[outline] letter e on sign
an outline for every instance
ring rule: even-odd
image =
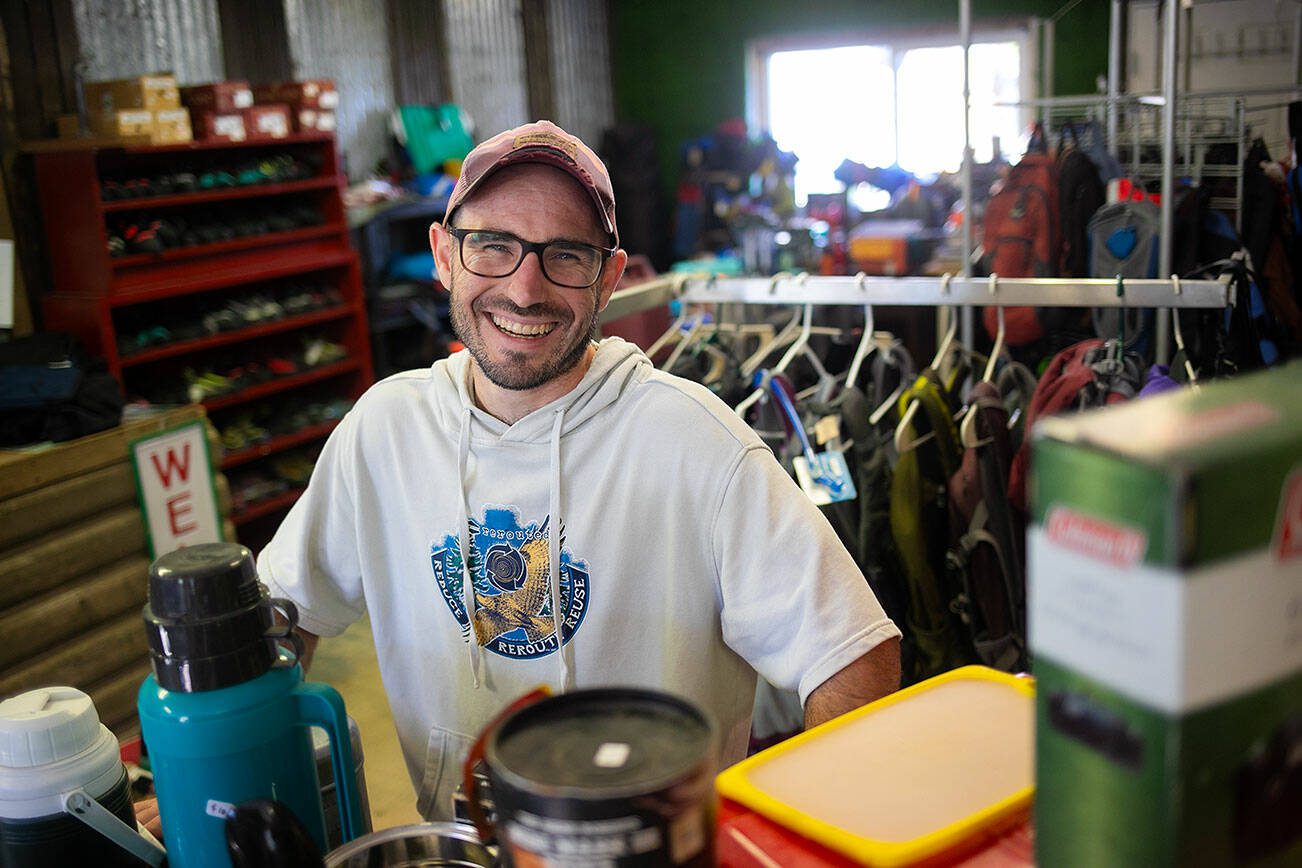
[[[221,519],[218,513],[212,472],[203,423],[197,421],[131,443],[131,447],[138,491],[152,559],[185,546],[222,540]]]
[[[1280,562],[1302,555],[1302,468],[1293,471],[1286,481],[1282,493],[1276,526],[1274,551]]]

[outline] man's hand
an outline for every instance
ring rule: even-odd
[[[845,667],[813,690],[807,697],[804,710],[806,730],[889,694],[899,689],[901,674],[899,638],[893,637],[880,643],[860,658]]]
[[[154,797],[137,802],[133,805],[137,822],[158,840],[162,841],[163,833],[157,801]]]

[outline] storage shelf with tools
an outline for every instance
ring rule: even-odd
[[[32,155],[48,245],[53,288],[44,300],[45,327],[75,334],[90,354],[102,356],[128,397],[156,404],[202,403],[242,473],[266,478],[233,496],[258,507],[241,521],[240,540],[254,548],[265,539],[245,539],[244,523],[277,521],[305,483],[311,460],[343,411],[374,380],[359,260],[350,243],[335,139],[322,133],[240,143],[206,142],[158,146],[136,145],[36,152]]]

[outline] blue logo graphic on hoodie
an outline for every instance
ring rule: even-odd
[[[474,587],[476,639],[486,649],[507,658],[536,658],[555,651],[558,647],[551,600],[549,570],[549,517],[538,523],[522,524],[514,507],[486,507],[482,522],[471,518],[469,567]],[[458,534],[450,534],[431,547],[431,560],[436,586],[466,637],[471,629],[464,602],[462,562]],[[562,639],[569,642],[583,620],[589,601],[589,576],[586,563],[575,559],[565,548],[562,529],[559,577]]]

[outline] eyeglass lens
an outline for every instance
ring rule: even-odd
[[[525,248],[521,240],[503,233],[473,232],[465,233],[461,243],[462,264],[473,273],[486,277],[503,277],[513,272],[524,258]],[[542,269],[547,278],[558,285],[576,288],[586,288],[594,283],[600,271],[604,258],[600,249],[562,240],[545,244],[539,252]]]

